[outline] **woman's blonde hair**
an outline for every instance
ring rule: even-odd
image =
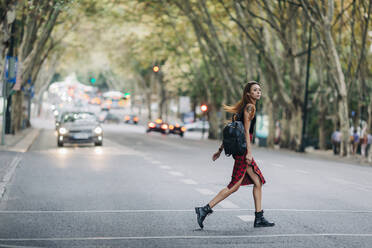
[[[225,105],[223,107],[226,112],[233,113],[240,113],[242,110],[246,105],[246,104],[251,103],[253,104],[253,102],[251,98],[247,93],[250,93],[251,87],[256,84],[259,85],[260,85],[258,82],[254,81],[250,81],[245,85],[242,97],[237,103],[231,106]]]

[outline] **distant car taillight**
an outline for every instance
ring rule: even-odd
[[[186,130],[185,126],[184,128],[183,126],[181,129],[182,132],[185,132]]]
[[[151,122],[147,125],[151,128],[155,128],[156,125],[153,123]]]
[[[128,121],[130,120],[130,116],[125,116],[125,120]]]
[[[134,117],[133,119],[136,123],[137,121],[138,123],[139,119],[138,117]]]
[[[169,129],[172,130],[174,129],[174,126],[173,125],[169,125]]]
[[[166,124],[162,124],[161,127],[161,129],[165,130],[168,129],[168,125]]]

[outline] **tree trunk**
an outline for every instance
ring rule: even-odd
[[[303,125],[302,118],[302,111],[300,106],[299,105],[295,112],[292,112],[291,115],[290,126],[289,128],[290,140],[289,144],[291,149],[296,150],[298,150],[299,149],[301,144],[302,128],[302,123]]]
[[[275,129],[275,118],[274,114],[275,112],[273,102],[268,99],[269,100],[266,100],[264,105],[265,107],[265,112],[267,113],[268,117],[269,124],[268,127],[269,131],[268,129],[267,146],[270,147],[274,147]]]
[[[325,129],[327,110],[327,105],[325,104],[325,100],[323,95],[321,95],[320,97],[319,108],[320,106],[319,113],[319,142],[318,144],[320,149],[322,150],[326,150],[326,143],[327,137]]]
[[[220,126],[220,121],[218,117],[217,113],[219,110],[214,104],[210,104],[208,114],[209,128],[208,135],[208,139],[218,139],[218,137]]]
[[[11,128],[13,133],[17,133],[20,129],[21,131],[21,126],[23,114],[22,108],[23,104],[23,92],[21,91],[16,91],[12,96],[12,101],[11,118],[12,122],[11,123]]]

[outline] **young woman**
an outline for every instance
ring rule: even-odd
[[[238,190],[241,185],[245,185],[254,184],[253,190],[253,194],[255,206],[255,216],[254,227],[265,227],[274,226],[275,224],[266,220],[263,216],[263,212],[261,204],[262,196],[262,185],[266,182],[260,170],[252,157],[251,141],[256,119],[255,114],[256,110],[255,108],[256,102],[261,98],[261,89],[259,83],[252,81],[245,86],[242,98],[239,102],[232,106],[224,106],[224,109],[228,112],[236,114],[239,119],[243,121],[244,125],[245,133],[247,144],[247,150],[244,156],[233,156],[235,160],[231,182],[214,197],[208,204],[203,207],[196,207],[195,209],[197,216],[197,221],[200,227],[203,228],[203,222],[208,214],[214,213],[213,212],[212,208],[230,195]],[[214,161],[218,159],[223,149],[223,143],[215,154],[213,154],[212,159]]]

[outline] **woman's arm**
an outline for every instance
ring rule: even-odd
[[[223,143],[222,143],[219,148],[217,152],[213,154],[212,159],[214,161],[218,159],[222,151],[224,146],[223,147]]]
[[[246,159],[248,163],[251,163],[252,159],[251,148],[251,144],[249,131],[250,127],[251,121],[254,117],[255,113],[255,106],[252,104],[247,104],[246,108],[245,106],[244,122],[245,134],[247,145],[247,152]]]

